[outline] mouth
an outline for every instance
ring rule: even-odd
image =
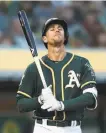
[[[61,36],[61,34],[55,34],[55,36]]]

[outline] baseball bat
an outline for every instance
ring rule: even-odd
[[[44,88],[47,88],[47,86],[45,78],[40,64],[40,60],[39,59],[37,50],[34,38],[29,24],[27,16],[24,10],[18,12],[18,17],[23,31],[26,39],[29,47],[32,55],[34,59],[34,61],[37,67],[38,71],[40,75],[41,80]]]

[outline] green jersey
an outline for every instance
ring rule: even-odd
[[[44,75],[46,82],[48,86],[51,84],[52,84],[52,89],[53,93],[57,100],[62,101],[63,101],[65,107],[64,111],[59,111],[47,112],[47,110],[42,110],[40,105],[37,100],[39,100],[37,98],[41,93],[43,86],[39,73],[35,64],[35,63],[30,64],[27,68],[24,74],[20,83],[19,88],[17,94],[17,100],[21,99],[21,97],[32,98],[36,104],[34,104],[36,105],[32,108],[28,110],[31,111],[35,110],[34,114],[36,117],[40,117],[52,119],[57,120],[81,120],[83,116],[84,108],[71,109],[70,104],[66,104],[69,103],[72,99],[76,98],[82,94],[85,89],[93,87],[96,83],[95,78],[95,74],[92,68],[92,67],[87,59],[73,54],[67,52],[66,56],[65,57],[62,61],[56,62],[53,61],[49,59],[47,55],[43,56],[40,60],[41,65]]]

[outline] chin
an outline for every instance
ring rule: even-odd
[[[62,43],[59,41],[55,41],[54,44],[56,46],[60,45]]]
[[[61,43],[63,41],[60,39],[56,39],[55,38],[54,43]]]

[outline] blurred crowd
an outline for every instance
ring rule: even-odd
[[[0,1],[0,47],[3,48],[28,48],[27,43],[25,38],[21,27],[19,21],[17,14],[19,10],[25,10],[27,14],[30,25],[33,32],[33,33],[36,37],[35,39],[38,46],[38,47],[42,47],[42,43],[43,43],[41,38],[42,28],[43,25],[46,20],[52,17],[58,17],[64,19],[68,24],[69,37],[69,41],[67,47],[74,48],[89,48],[87,47],[94,48],[106,48],[106,1],[54,1],[50,0],[52,1]]]

